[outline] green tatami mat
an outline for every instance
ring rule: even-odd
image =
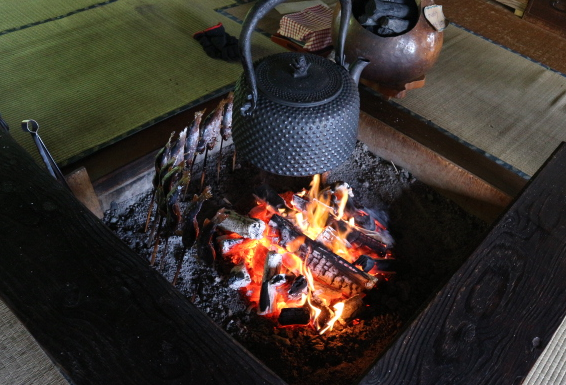
[[[51,0],[47,1],[41,0],[2,0],[0,3],[0,33],[9,30],[20,28],[24,28],[32,24],[44,22],[50,19],[59,17],[91,7],[108,3],[117,0],[75,0],[71,1],[61,0],[57,1]]]
[[[225,91],[241,75],[242,69],[240,62],[229,63],[207,57],[198,42],[192,38],[192,33],[222,22],[230,35],[239,36],[240,25],[217,13],[213,9],[233,3],[229,0],[209,0],[199,3],[185,0],[118,0],[108,4],[35,26],[0,35],[0,71],[3,81],[3,97],[0,102],[0,113],[11,127],[13,136],[33,155],[37,153],[29,135],[19,129],[21,119],[36,119],[40,125],[40,135],[57,162],[63,165],[139,130],[155,121],[184,108],[191,103]],[[280,48],[265,37],[258,34],[253,39],[255,53],[259,56]]]

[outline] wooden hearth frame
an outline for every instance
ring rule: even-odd
[[[136,254],[127,247],[93,215],[49,175],[6,133],[0,131],[0,295],[72,384],[285,384],[282,380],[204,315]],[[447,284],[366,373],[360,373],[360,384],[386,384],[491,383],[518,383],[525,377],[566,314],[566,200],[566,145],[562,144],[523,189],[524,181],[460,147],[442,146],[445,139],[416,121],[410,131],[402,132],[376,118],[377,112],[389,108],[376,99],[363,94],[360,137],[373,152],[408,169],[419,179],[454,199],[464,207],[494,225],[488,235]],[[151,169],[151,156],[135,164],[142,170]],[[96,188],[112,185],[107,177]]]

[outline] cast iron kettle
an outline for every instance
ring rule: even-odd
[[[351,13],[351,0],[340,0],[342,12],[339,36],[335,46],[336,62],[310,53],[286,52],[268,56],[253,63],[251,55],[251,35],[258,21],[269,11],[284,0],[259,0],[247,14],[239,40],[239,45],[244,71],[236,85],[234,94],[233,138],[238,154],[259,168],[275,174],[289,176],[308,176],[331,170],[344,162],[353,152],[357,137],[359,113],[359,97],[357,83],[361,72],[368,61],[360,58],[347,71],[344,66],[344,44]]]

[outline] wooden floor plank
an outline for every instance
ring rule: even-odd
[[[560,147],[539,171],[494,227],[482,243],[419,317],[403,332],[390,349],[380,358],[363,379],[361,384],[512,384],[519,384],[526,376],[566,314],[566,188],[566,144],[562,143]]]

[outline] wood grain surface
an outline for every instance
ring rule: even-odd
[[[400,336],[364,377],[360,384],[436,384],[520,384],[531,368],[566,314],[566,206],[566,145],[562,143],[497,223],[481,244],[418,318]]]
[[[0,132],[0,275],[0,295],[65,375],[76,385],[87,384],[284,384],[281,380],[189,302],[168,282],[122,242],[100,221],[49,175],[36,165],[31,157],[6,132]]]

